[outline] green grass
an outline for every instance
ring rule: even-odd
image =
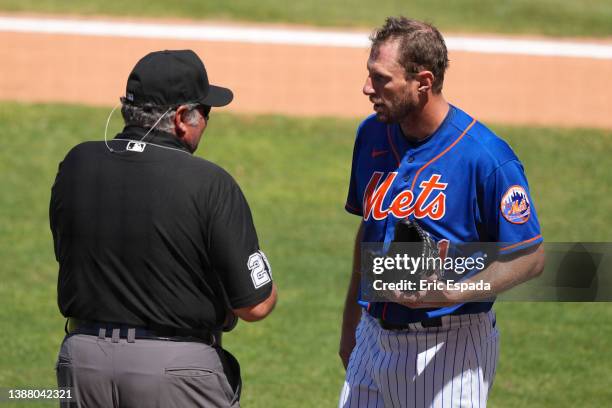
[[[381,24],[385,17],[391,15],[404,15],[431,21],[445,31],[512,33],[527,33],[557,36],[612,36],[612,3],[608,0],[583,0],[579,1],[559,0],[383,0],[374,3],[364,0],[325,1],[321,0],[310,0],[290,2],[279,0],[205,0],[184,0],[170,6],[167,2],[160,0],[134,0],[127,2],[120,0],[99,1],[95,0],[64,1],[50,0],[0,0],[0,10],[59,13],[149,17],[178,17],[194,19],[225,19],[264,22],[298,23],[325,26],[343,26],[372,28]]]
[[[214,112],[198,153],[223,166],[238,179],[251,205],[262,246],[270,258],[281,295],[277,309],[267,320],[256,324],[242,324],[226,338],[226,346],[242,361],[244,385],[243,405],[247,407],[314,407],[335,405],[344,374],[336,354],[342,304],[349,273],[352,242],[358,219],[343,211],[356,120],[316,119],[293,119],[275,116],[247,117]],[[83,140],[100,139],[108,110],[58,105],[25,105],[0,103],[0,128],[4,143],[0,153],[0,240],[0,387],[30,386],[39,387],[54,385],[54,364],[63,333],[63,322],[57,309],[55,291],[57,269],[47,219],[48,200],[57,165],[71,146]],[[612,340],[612,308],[610,304],[510,303],[497,304],[502,340],[502,356],[490,405],[497,407],[564,407],[576,400],[580,406],[606,407],[612,397],[609,385],[612,368],[608,354]],[[494,126],[512,145],[524,162],[547,241],[611,241],[612,199],[609,168],[612,155],[612,131],[536,129]],[[120,129],[117,119],[110,128]]]

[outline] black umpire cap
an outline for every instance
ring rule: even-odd
[[[175,106],[194,103],[218,107],[227,105],[233,100],[233,94],[230,89],[209,84],[207,73],[203,63],[196,53],[191,50],[164,50],[150,53],[138,61],[129,76],[126,88],[126,102],[136,105],[150,104],[160,106]]]

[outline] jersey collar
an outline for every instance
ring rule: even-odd
[[[448,123],[452,122],[454,115],[455,117],[456,108],[451,104],[449,104],[449,109],[444,119],[435,131],[424,139],[417,142],[411,142],[405,137],[399,124],[394,124],[392,128],[391,136],[401,158],[409,151],[413,153],[424,151],[431,146],[435,145],[434,140],[436,143],[443,141],[444,137],[441,140],[440,135],[444,134],[444,133]]]
[[[191,154],[189,150],[175,135],[154,129],[142,141],[146,143],[151,143],[176,149],[182,150]],[[125,126],[122,132],[117,135],[114,139],[126,139],[139,141],[148,133],[148,129],[136,126]]]

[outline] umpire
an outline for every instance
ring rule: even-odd
[[[238,185],[222,168],[193,155],[208,124],[211,107],[226,106],[234,97],[229,89],[210,85],[204,65],[192,50],[152,52],[141,59],[129,75],[125,97],[121,99],[125,129],[111,141],[81,143],[70,151],[60,165],[51,196],[50,221],[56,258],[59,263],[58,302],[61,313],[67,318],[66,335],[59,352],[57,374],[59,387],[74,387],[73,397],[78,407],[238,407],[240,393],[239,363],[221,347],[221,330],[231,330],[239,317],[247,322],[261,320],[271,312],[276,302],[276,290],[268,261],[259,246],[249,207]]]

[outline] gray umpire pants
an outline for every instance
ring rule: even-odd
[[[73,400],[69,403],[60,403],[61,407],[144,407],[149,408],[160,407],[239,407],[239,382],[233,381],[240,373],[227,373],[229,367],[239,371],[236,360],[227,351],[201,343],[139,339],[129,342],[125,339],[100,338],[88,335],[72,334],[65,337],[60,350],[56,367],[59,387],[73,387]],[[228,375],[236,385],[232,388]]]

